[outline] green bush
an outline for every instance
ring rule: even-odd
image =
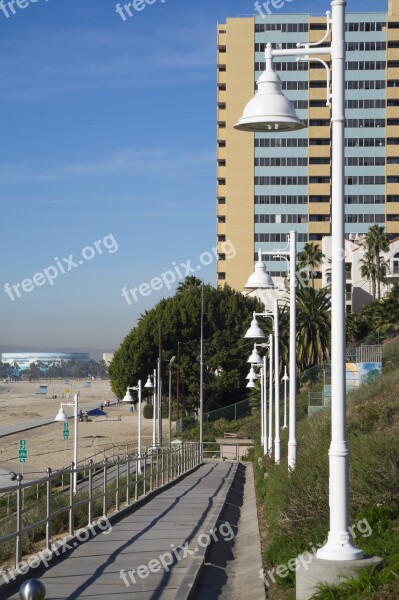
[[[153,408],[152,404],[147,404],[144,406],[143,413],[143,417],[147,419],[152,419],[153,417]]]

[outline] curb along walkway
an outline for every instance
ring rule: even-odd
[[[213,529],[214,545],[230,537],[231,528],[218,521],[237,470],[237,463],[215,461],[206,463],[174,485],[140,507],[131,511],[112,526],[112,530],[93,538],[77,547],[63,560],[58,560],[43,572],[33,571],[30,576],[40,578],[46,587],[46,600],[77,600],[81,598],[111,599],[120,600],[136,598],[142,600],[188,598],[186,590],[194,587],[202,563],[201,556],[205,555],[207,539]],[[15,588],[4,595],[3,599],[19,599],[19,592]],[[170,567],[163,568],[158,559],[167,553],[163,563],[174,562]],[[141,578],[136,572],[140,566]],[[184,547],[177,554],[178,546]]]

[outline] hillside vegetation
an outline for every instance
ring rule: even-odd
[[[399,599],[399,337],[384,345],[384,373],[382,377],[352,393],[348,400],[348,440],[350,448],[350,519],[356,544],[366,554],[383,556],[384,568],[380,573],[366,572],[359,581],[350,581],[338,587],[322,587],[314,598],[320,600],[329,598],[344,599]],[[294,599],[295,572],[286,569],[282,578],[272,572],[280,565],[287,565],[291,559],[304,552],[323,545],[328,532],[328,451],[330,440],[330,410],[326,409],[310,418],[302,419],[298,424],[298,466],[295,472],[288,476],[285,455],[281,465],[275,465],[269,458],[263,459],[259,445],[257,449],[259,459],[256,463],[257,487],[262,535],[265,579],[269,587],[269,598]],[[285,433],[282,448],[286,448],[287,437]]]

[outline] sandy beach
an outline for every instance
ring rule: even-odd
[[[85,388],[86,380],[70,380],[67,385],[62,379],[50,381],[40,381],[40,384],[48,384],[48,393],[44,395],[35,394],[39,387],[39,382],[0,383],[0,426],[17,424],[41,417],[57,415],[61,402],[73,402],[73,394],[79,393],[79,407],[105,405],[108,399],[115,404],[116,398],[110,388],[110,382],[105,380],[92,381],[91,388]],[[74,419],[69,419],[70,439],[65,442],[63,438],[63,424],[56,422],[19,433],[0,437],[0,468],[10,471],[21,471],[21,465],[18,461],[19,439],[25,439],[28,452],[27,462],[23,466],[27,478],[42,475],[47,467],[54,469],[62,468],[70,463],[73,458]],[[92,457],[99,460],[104,457],[103,450],[108,448],[107,455],[126,453],[127,443],[131,452],[137,444],[138,412],[130,412],[130,404],[120,403],[104,408],[107,416],[94,417],[90,423],[79,423],[78,439],[79,461]],[[152,444],[152,420],[142,419],[143,443]],[[168,436],[168,423],[163,420],[163,435]],[[68,416],[72,416],[74,407],[64,408]],[[56,400],[51,397],[57,395]]]

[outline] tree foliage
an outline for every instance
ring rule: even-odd
[[[399,331],[399,285],[395,285],[386,297],[380,300],[377,300],[367,305],[363,306],[359,313],[348,315],[347,320],[347,337],[349,343],[354,344],[367,339],[370,343],[383,340],[398,335]]]
[[[162,368],[165,394],[168,363],[172,356],[177,355],[177,346],[180,341],[180,397],[186,413],[199,403],[201,289],[202,282],[194,277],[189,277],[179,287],[174,296],[160,301],[155,307],[141,316],[137,324],[126,337],[117,351],[109,368],[112,388],[115,394],[120,398],[124,396],[127,386],[136,385],[140,378],[143,384],[155,367],[158,356],[159,328],[162,327]],[[242,337],[250,322],[252,312],[263,310],[258,301],[246,297],[227,286],[216,289],[209,285],[204,286],[204,410],[234,403],[246,395],[245,380],[247,368],[246,360],[252,343]],[[175,396],[176,369],[173,367],[173,396]]]

